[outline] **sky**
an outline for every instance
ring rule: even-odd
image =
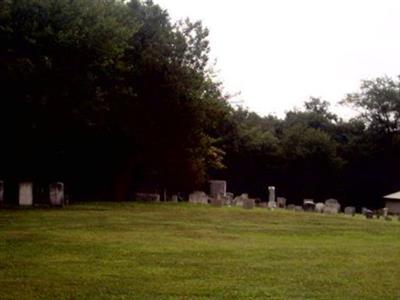
[[[354,117],[354,112],[337,104],[346,94],[359,91],[361,80],[384,76],[397,77],[400,73],[400,0],[249,0],[245,1],[233,0],[155,0],[153,1],[168,10],[173,21],[189,17],[192,21],[201,20],[210,31],[211,59],[216,61],[215,69],[227,92],[231,94],[241,93],[234,98],[234,103],[241,100],[243,106],[262,115],[274,114],[280,117],[287,111],[295,107],[301,108],[304,102],[312,96],[319,97],[332,103],[332,110],[345,118]]]

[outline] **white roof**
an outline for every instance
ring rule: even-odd
[[[400,200],[400,191],[386,196],[383,197],[386,199]]]

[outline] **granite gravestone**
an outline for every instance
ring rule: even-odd
[[[63,206],[64,204],[64,184],[60,182],[58,182],[56,183],[50,184],[49,188],[50,204],[53,206]]]
[[[220,196],[226,197],[227,186],[227,182],[225,181],[217,180],[213,180],[211,181],[210,182],[210,194],[211,198],[217,199]]]
[[[19,205],[22,206],[32,206],[33,204],[33,184],[30,182],[19,183]]]

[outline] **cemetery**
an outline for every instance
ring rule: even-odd
[[[279,188],[266,185],[266,201],[254,198],[245,193],[238,195],[231,194],[226,180],[209,181],[209,192],[195,191],[187,196],[140,192],[134,193],[135,201],[84,203],[69,201],[63,182],[56,182],[48,185],[46,200],[36,201],[35,192],[39,187],[33,182],[21,182],[18,186],[18,204],[10,206],[6,200],[7,182],[0,180],[0,299],[223,299],[343,299],[343,294],[352,299],[396,299],[399,294],[398,278],[400,268],[400,218],[386,207],[378,210],[350,206],[342,207],[338,200],[332,198],[319,203],[312,199],[305,199],[301,205],[279,195]]]
[[[195,191],[188,195],[187,203],[194,204],[210,205],[216,207],[241,207],[245,209],[253,209],[256,207],[268,209],[272,211],[276,209],[283,209],[302,212],[329,214],[338,214],[342,213],[347,216],[355,216],[357,212],[357,208],[352,206],[342,207],[338,200],[334,199],[328,199],[323,202],[316,202],[312,199],[304,199],[302,205],[287,204],[287,199],[283,197],[276,197],[276,188],[273,186],[267,186],[268,202],[263,202],[258,199],[251,199],[248,194],[242,194],[235,197],[233,193],[227,192],[227,182],[222,180],[213,180],[208,183],[210,183],[209,194],[202,191]],[[389,215],[396,216],[400,222],[400,213],[396,206],[400,198],[396,198],[399,193],[385,196],[387,207],[376,210],[371,210],[364,207],[360,208],[360,214],[369,219],[382,217],[386,220],[391,221]],[[62,207],[67,203],[64,192],[64,184],[60,182],[49,184],[49,192],[47,204],[50,207]],[[19,184],[18,203],[18,207],[34,207],[34,203],[33,182],[23,182]],[[156,193],[144,193],[135,193],[134,201],[147,202],[161,202],[161,195]],[[0,181],[0,208],[6,207],[5,203],[4,192],[5,186],[4,181]],[[179,195],[172,195],[168,198],[165,193],[163,201],[168,202],[179,203]],[[180,199],[186,202],[185,198]]]
[[[370,220],[358,214],[354,217],[330,213],[324,214],[301,212],[301,206],[295,206],[295,211],[259,206],[245,194],[235,199],[240,206],[228,206],[166,202],[131,202],[75,203],[62,208],[0,209],[0,299],[203,299],[398,299],[400,268],[400,222],[386,222],[383,218]],[[199,192],[198,199],[203,201],[206,197]],[[354,212],[346,208],[347,215]]]
[[[400,1],[367,1],[270,1],[84,0],[0,0],[0,130],[0,300],[149,300],[290,299],[351,300],[400,299],[400,85],[397,29],[399,24]]]

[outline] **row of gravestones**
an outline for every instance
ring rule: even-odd
[[[28,207],[33,206],[34,202],[33,191],[33,182],[24,182],[19,184],[18,201],[19,206],[24,207]],[[65,204],[64,189],[64,184],[60,182],[56,182],[58,183],[53,183],[49,185],[49,201],[50,205],[55,206],[62,206]],[[0,206],[4,206],[4,192],[5,186],[3,181],[0,181]]]
[[[249,198],[248,194],[243,194],[235,198],[232,193],[220,194],[215,197],[208,196],[205,192],[197,191],[189,195],[189,203],[194,204],[210,204],[217,207],[228,206],[237,206],[242,207],[248,209],[253,209],[256,205],[256,200]]]

